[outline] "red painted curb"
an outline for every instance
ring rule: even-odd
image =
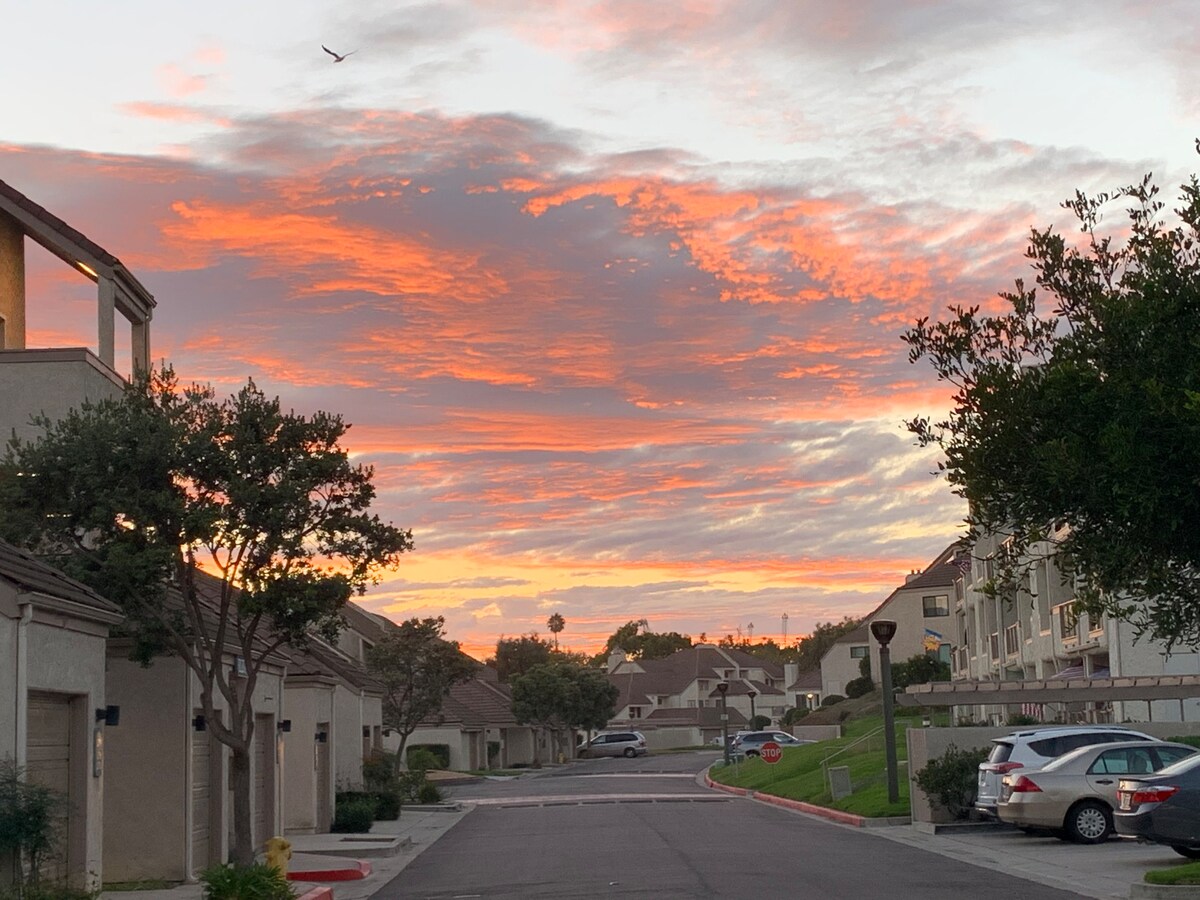
[[[318,886],[313,888],[298,896],[295,900],[333,900],[333,892],[331,888]]]
[[[372,870],[369,862],[358,860],[351,860],[346,868],[305,871],[289,871],[287,876],[289,880],[313,882],[334,882],[360,880],[370,875]],[[306,893],[297,900],[332,900],[332,898],[316,897],[310,899]],[[327,888],[315,888],[315,890],[331,890]]]
[[[759,792],[755,795],[755,799],[765,803],[795,810],[825,818],[834,821],[856,827],[863,827],[863,817],[858,815],[815,805],[801,801],[793,800]]]
[[[722,784],[714,781],[706,773],[706,786],[713,789],[722,791],[740,796],[747,796],[753,792],[746,789]]]

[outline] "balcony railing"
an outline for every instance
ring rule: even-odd
[[[993,661],[998,661],[1000,657],[999,650],[999,633],[990,633],[989,638],[990,659]]]
[[[1058,619],[1060,637],[1063,642],[1077,642],[1079,638],[1079,617],[1072,602],[1055,608],[1055,613]]]

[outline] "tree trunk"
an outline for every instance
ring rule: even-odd
[[[543,731],[541,727],[533,728],[533,755],[532,768],[541,768],[540,753],[540,747]]]
[[[251,866],[255,860],[254,842],[252,830],[251,799],[252,791],[250,750],[248,745],[231,747],[229,780],[233,804],[233,845],[231,849],[231,860],[236,867]]]
[[[401,732],[399,744],[395,755],[394,764],[394,771],[397,777],[406,769],[404,762],[404,753],[410,734]]]

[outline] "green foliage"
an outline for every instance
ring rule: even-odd
[[[1143,877],[1144,882],[1151,884],[1164,885],[1200,885],[1200,862],[1189,862],[1179,865],[1175,865],[1165,869],[1151,870],[1146,872]]]
[[[340,794],[335,804],[335,814],[331,829],[335,833],[368,833],[375,818],[376,802],[372,796],[355,796],[347,797]]]
[[[86,890],[58,882],[59,883],[40,883],[36,885],[27,884],[19,889],[15,887],[10,890],[0,889],[0,900],[97,900],[101,895],[100,890]],[[159,881],[159,886],[166,887],[173,887],[174,885]],[[105,890],[111,889],[106,885]]]
[[[395,771],[395,755],[381,751],[375,751],[364,758],[362,770],[364,784],[369,788],[376,789],[386,788],[392,783]]]
[[[848,682],[845,687],[847,698],[854,699],[866,695],[875,689],[874,683],[869,676],[852,679]]]
[[[599,670],[585,668],[571,663],[555,663],[536,667],[512,682],[513,712],[519,722],[540,727],[556,727],[569,729],[592,730],[604,727],[615,713],[615,704],[620,691]]]
[[[786,711],[782,719],[783,726],[789,726],[809,715],[812,711],[805,707],[795,707]]]
[[[1177,209],[1170,215],[1149,175],[1141,181],[1092,198],[1080,192],[1063,204],[1079,221],[1084,240],[1069,240],[1050,228],[1032,231],[1027,254],[1035,273],[1036,289],[1017,281],[1014,290],[1001,295],[1007,307],[997,315],[983,315],[978,307],[951,307],[947,321],[919,320],[905,336],[911,360],[928,359],[939,379],[954,387],[953,408],[944,420],[914,419],[907,424],[922,446],[939,446],[946,456],[941,468],[955,492],[968,501],[968,541],[989,533],[1001,538],[991,592],[1011,600],[1031,567],[1042,566],[1048,552],[1068,598],[1074,596],[1082,610],[1129,619],[1139,631],[1172,646],[1200,643],[1200,497],[1193,474],[1200,471],[1200,273],[1200,185],[1194,175],[1181,186]],[[1125,208],[1129,221],[1106,236],[1098,231],[1104,210],[1114,203]]]
[[[1170,737],[1166,739],[1167,741],[1184,744],[1190,746],[1200,748],[1200,736],[1194,735],[1187,735],[1181,736]]]
[[[770,717],[760,714],[756,714],[750,722],[750,730],[758,731],[766,729],[770,727],[771,723]]]
[[[988,748],[961,750],[955,745],[951,744],[943,755],[929,761],[926,766],[916,773],[913,779],[930,800],[937,803],[956,819],[965,818],[974,804],[978,780],[978,766],[988,757]]]
[[[501,741],[487,741],[486,743],[488,768],[494,767],[500,755],[501,745]]]
[[[419,724],[437,713],[454,685],[470,680],[480,665],[462,653],[457,642],[444,640],[444,618],[439,616],[422,619],[413,618],[392,626],[381,640],[366,651],[367,670],[383,685],[383,724],[401,734],[401,749]]]
[[[801,674],[819,668],[822,657],[838,639],[859,627],[861,620],[847,616],[840,622],[817,623],[811,633],[798,639],[796,643],[796,653],[794,661],[799,665]]]
[[[1040,720],[1037,717],[1025,714],[1010,714],[1006,720],[1006,725],[1011,726],[1027,726],[1040,724]]]
[[[450,769],[450,748],[448,744],[420,744],[409,747],[406,754],[407,767],[411,771],[418,771],[423,773],[435,769]]]
[[[629,620],[606,639],[605,647],[592,661],[597,665],[604,665],[613,651],[618,648],[622,649],[629,659],[663,659],[681,650],[690,648],[693,644],[690,636],[674,632],[665,632],[661,633],[650,631],[648,619]]]
[[[393,821],[399,818],[401,814],[402,797],[396,789],[390,790],[379,790],[372,792],[374,803],[374,819],[378,821]]]
[[[531,634],[513,638],[502,637],[498,640],[493,663],[500,681],[509,682],[539,665],[549,664],[554,659],[554,648],[550,642],[544,640],[536,634]]]
[[[869,655],[867,655],[860,658],[859,668],[861,677],[869,679],[871,678],[871,659]]]
[[[26,780],[22,769],[11,759],[0,761],[0,857],[8,856],[19,861],[15,875],[15,886],[18,894],[23,894],[31,887],[40,886],[42,868],[57,855],[62,838],[60,817],[66,812],[66,797],[52,789]],[[28,886],[24,881],[28,871]]]
[[[216,865],[205,869],[199,876],[204,900],[292,900],[295,894],[285,875],[277,869],[262,863],[257,863],[246,866]]]
[[[845,696],[836,694],[830,694],[823,697],[820,704],[823,707],[832,706],[843,702],[847,699]]]
[[[442,795],[437,786],[427,781],[419,788],[417,801],[422,804],[440,803],[442,799]]]
[[[902,662],[892,664],[892,686],[894,691],[900,691],[911,685],[923,684],[935,681],[950,681],[950,668],[948,664],[928,654],[917,654]]]

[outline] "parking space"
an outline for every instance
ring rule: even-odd
[[[1014,830],[988,829],[948,834],[927,834],[911,828],[878,828],[883,837],[926,849],[951,858],[1094,898],[1129,898],[1131,884],[1140,881],[1147,870],[1182,864],[1188,862],[1168,848],[1115,839],[1100,845],[1089,846],[1067,843],[1052,837],[1030,836]]]

